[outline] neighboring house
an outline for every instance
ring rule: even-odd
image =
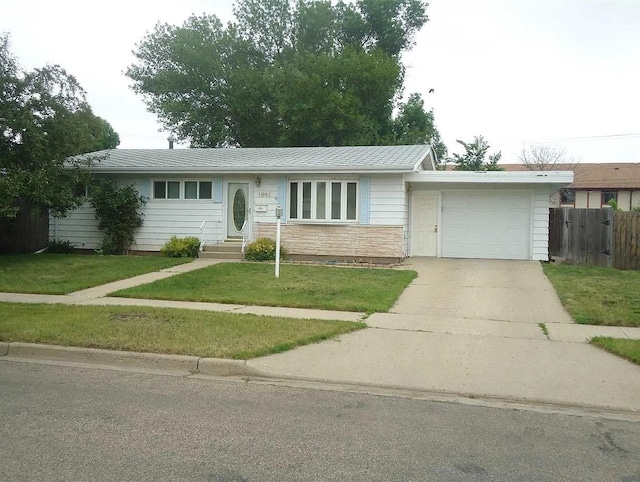
[[[627,211],[640,205],[640,163],[579,163],[577,164],[560,164],[553,167],[553,171],[564,171],[569,170],[574,172],[574,181],[555,196],[551,197],[551,207],[599,208],[608,206],[610,200],[616,201],[620,209]],[[500,166],[509,171],[527,171],[526,167],[521,164],[506,164]]]
[[[137,232],[135,250],[156,251],[172,236],[198,236],[207,244],[223,243],[230,238],[253,240],[259,237],[275,238],[277,205],[282,207],[282,241],[289,255],[353,260],[379,258],[390,260],[413,256],[547,260],[548,256],[548,196],[573,180],[571,172],[448,172],[435,170],[433,152],[428,145],[412,146],[233,149],[127,150],[119,149],[91,154],[105,158],[91,168],[96,175],[111,177],[120,183],[133,185],[148,201],[143,208],[144,224]],[[70,240],[79,247],[94,249],[102,239],[92,210],[87,204],[63,219],[51,220],[51,237]]]

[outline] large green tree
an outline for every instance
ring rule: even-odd
[[[137,61],[126,70],[136,92],[142,94],[147,106],[179,140],[189,142],[192,147],[235,146],[245,147],[363,145],[408,143],[411,136],[397,135],[393,116],[394,108],[401,96],[404,75],[401,54],[412,46],[414,35],[427,22],[426,3],[420,0],[359,0],[353,3],[318,0],[239,0],[234,7],[235,20],[226,26],[214,15],[191,16],[182,26],[159,24],[138,44],[133,52]],[[425,112],[428,124],[423,130],[420,142],[430,142],[435,131],[432,113]]]
[[[0,35],[0,219],[10,219],[15,217],[19,209],[19,201],[24,205],[30,205],[35,212],[47,207],[54,215],[62,215],[77,205],[79,200],[75,193],[77,184],[86,181],[88,176],[84,162],[71,162],[66,169],[64,165],[66,157],[102,149],[115,148],[119,143],[119,137],[105,120],[94,115],[86,101],[85,93],[74,77],[57,65],[41,67],[28,72],[22,69],[10,49],[8,34]]]
[[[493,154],[488,154],[490,146],[486,140],[481,136],[475,136],[473,142],[466,142],[459,140],[455,141],[464,147],[465,151],[463,154],[454,154],[447,161],[454,164],[454,170],[459,171],[500,171],[505,170],[497,164],[501,158],[501,152]]]
[[[424,102],[420,95],[416,93],[409,96],[406,102],[400,104],[399,108],[399,112],[393,122],[394,136],[394,144],[410,145],[413,144],[426,144],[430,143],[434,149],[438,162],[444,161],[447,155],[447,149],[440,137],[440,135],[435,125],[433,111],[426,111],[424,107]]]

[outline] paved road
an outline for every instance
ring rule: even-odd
[[[464,480],[640,481],[640,422],[616,421],[596,418],[470,406],[340,392],[290,388],[236,382],[0,361],[0,480],[198,480],[221,481],[267,480]]]

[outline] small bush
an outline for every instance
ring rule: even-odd
[[[245,250],[245,259],[253,261],[264,261],[275,260],[276,245],[274,240],[267,238],[259,238],[247,246]],[[281,245],[280,254],[280,259],[284,258],[285,254],[285,249]]]
[[[114,181],[107,179],[101,181],[99,185],[94,186],[90,202],[95,211],[95,216],[98,221],[98,229],[102,230],[105,236],[102,245],[97,251],[103,254],[128,254],[129,250],[135,239],[135,232],[143,223],[143,215],[137,211],[146,203],[133,186],[118,187]]]
[[[74,248],[74,244],[68,240],[52,240],[54,239],[48,241],[47,251],[48,253],[57,254],[71,254]]]
[[[197,257],[200,249],[200,242],[199,238],[195,237],[178,238],[177,236],[172,236],[168,242],[161,248],[161,252],[164,256],[180,258],[183,257],[189,257],[193,258]]]
[[[612,199],[607,202],[607,204],[615,211],[621,211],[621,207],[620,209],[619,206],[616,200]]]

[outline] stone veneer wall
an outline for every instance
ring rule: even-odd
[[[403,226],[342,225],[321,225],[288,223],[281,226],[282,244],[289,254],[316,256],[339,256],[376,258],[381,257],[400,258],[404,257],[403,244]],[[263,237],[275,239],[276,235],[276,223],[256,223],[254,232],[256,238]]]

